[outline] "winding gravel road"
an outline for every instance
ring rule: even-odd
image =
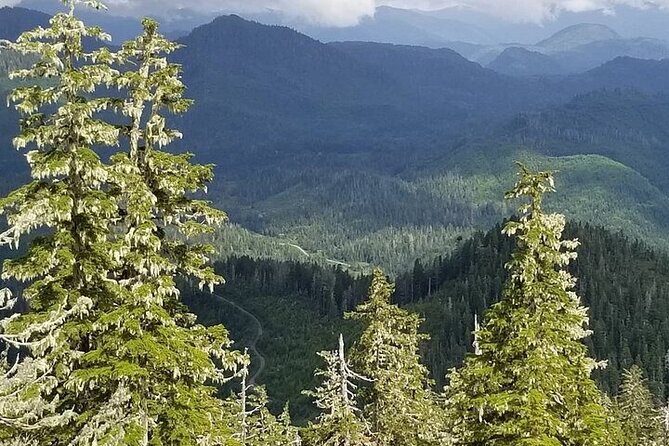
[[[256,316],[238,304],[222,296],[210,292],[210,295],[231,306],[251,320],[257,330],[249,345],[249,350],[252,354],[253,358],[257,360],[258,367],[254,374],[249,379],[248,384],[254,384],[256,380],[264,370],[266,366],[266,359],[260,352],[257,347],[257,344],[265,332],[262,324]]]

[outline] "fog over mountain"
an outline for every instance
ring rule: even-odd
[[[633,38],[623,38],[614,30],[604,25],[584,23],[570,26],[533,45],[497,45],[477,47],[475,51],[467,52],[467,48],[460,48],[461,52],[466,54],[469,58],[501,73],[519,76],[546,74],[550,75],[585,72],[619,57],[633,57],[639,59],[650,59],[659,60],[669,57],[669,44],[666,40],[639,37]]]
[[[655,8],[642,10],[628,7],[618,7],[615,14],[610,14],[605,11],[566,12],[550,20],[546,20],[540,23],[529,22],[521,23],[510,22],[472,8],[462,7],[453,7],[435,11],[424,11],[384,7],[378,7],[374,16],[363,18],[358,25],[347,27],[336,27],[316,26],[289,19],[277,12],[258,14],[247,16],[264,23],[288,25],[321,40],[354,40],[358,38],[393,43],[415,43],[407,41],[406,35],[410,30],[412,40],[421,45],[436,47],[455,41],[480,44],[503,43],[534,44],[570,26],[586,23],[607,26],[624,38],[644,37],[669,40],[669,29],[666,25],[669,21],[669,12]]]
[[[614,28],[625,37],[638,37],[639,29],[643,30],[644,37],[669,38],[669,31],[666,26],[669,15],[669,0],[642,1],[634,0],[376,0],[106,0],[110,15],[124,16],[159,15],[163,22],[180,23],[189,30],[195,25],[207,23],[217,15],[234,13],[246,17],[261,18],[264,23],[278,23],[292,26],[320,39],[347,37],[347,30],[351,36],[366,36],[358,28],[383,26],[389,8],[406,11],[408,21],[417,27],[427,26],[427,33],[431,35],[439,20],[444,20],[441,33],[451,41],[453,33],[461,32],[455,40],[477,43],[490,43],[489,36],[495,43],[504,42],[534,43],[568,26],[580,23],[599,23]],[[17,5],[53,13],[52,2],[37,0],[0,0],[0,5]],[[376,30],[372,35],[377,41],[390,42],[397,38],[391,28],[381,31]],[[402,25],[399,31],[406,32]]]
[[[118,15],[138,15],[162,11],[178,11],[188,9],[198,13],[213,14],[232,13],[243,14],[273,11],[286,18],[292,18],[305,23],[343,27],[356,25],[364,18],[374,17],[376,7],[385,6],[414,10],[437,11],[454,7],[481,13],[514,23],[534,23],[541,24],[552,21],[566,13],[581,13],[593,11],[615,16],[624,6],[650,11],[669,7],[669,1],[665,0],[646,1],[632,0],[437,0],[187,0],[107,0],[106,2]],[[0,5],[16,5],[21,0],[0,0]]]

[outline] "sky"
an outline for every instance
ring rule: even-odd
[[[279,12],[290,18],[302,20],[313,24],[327,26],[351,26],[357,24],[362,18],[373,16],[376,6],[386,5],[403,8],[430,10],[442,9],[456,4],[473,8],[511,22],[542,23],[553,19],[563,12],[579,12],[601,10],[614,14],[616,7],[622,5],[640,8],[650,8],[657,7],[669,9],[669,0],[105,0],[111,10],[120,14],[136,14],[153,13],[171,8],[185,8],[208,13],[255,13],[270,10]],[[20,0],[0,0],[0,5],[15,5]]]

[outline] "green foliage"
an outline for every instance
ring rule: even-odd
[[[340,335],[338,351],[323,351],[318,354],[326,363],[326,368],[317,370],[315,374],[322,379],[322,383],[315,391],[303,392],[315,399],[315,404],[322,411],[316,421],[303,430],[303,435],[306,445],[321,446],[371,446],[373,443],[370,437],[370,425],[361,416],[361,412],[356,403],[356,395],[358,387],[353,381],[361,382],[370,381],[352,371],[345,355],[343,335]]]
[[[23,399],[29,404],[16,406],[6,401],[13,393],[5,394],[6,420],[4,427],[11,433],[41,429],[50,433],[58,425],[70,423],[74,416],[71,388],[65,385],[73,369],[77,367],[88,340],[86,333],[91,329],[91,314],[110,301],[112,287],[107,280],[117,264],[112,257],[113,244],[108,237],[108,223],[116,211],[114,198],[104,192],[109,172],[92,149],[94,145],[114,145],[119,133],[114,126],[96,119],[94,115],[107,108],[111,102],[104,98],[80,100],[99,86],[112,86],[115,71],[110,66],[109,51],[84,52],[82,41],[86,37],[102,39],[107,37],[97,28],[88,28],[71,14],[60,14],[51,19],[50,26],[24,33],[8,48],[17,53],[33,56],[38,61],[33,66],[13,72],[12,77],[26,79],[56,78],[54,86],[18,86],[9,96],[22,116],[21,132],[13,141],[18,150],[31,146],[27,159],[31,169],[32,181],[0,200],[0,210],[7,218],[9,227],[0,237],[0,244],[17,248],[22,238],[36,230],[47,230],[49,235],[35,240],[22,258],[4,263],[3,278],[29,282],[22,295],[33,311],[25,315],[17,315],[1,320],[2,341],[10,346],[26,348],[33,357],[8,370],[5,378],[14,383],[14,393],[27,392]],[[86,60],[88,64],[78,64],[77,60]],[[49,106],[58,103],[55,111]]]
[[[297,429],[292,426],[287,404],[279,417],[275,417],[268,409],[268,398],[264,386],[247,385],[248,369],[244,368],[241,373],[241,387],[238,394],[233,394],[226,402],[232,417],[228,424],[234,432],[233,437],[241,446],[281,446],[300,445],[300,439]]]
[[[441,410],[436,403],[436,397],[430,387],[427,368],[421,362],[418,345],[428,337],[419,333],[420,320],[418,316],[390,303],[393,288],[381,270],[376,269],[369,292],[369,300],[359,305],[348,317],[361,321],[365,328],[360,338],[354,345],[351,355],[352,366],[370,380],[371,384],[360,391],[360,400],[363,410],[363,415],[370,423],[374,441],[379,445],[439,445],[448,440],[443,430],[443,420]]]
[[[261,178],[248,183],[234,174],[230,176],[231,185],[216,194],[225,196],[237,222],[260,233],[301,247],[312,257],[328,259],[352,265],[354,269],[371,270],[370,264],[382,264],[395,274],[411,266],[416,258],[429,259],[456,245],[457,239],[469,236],[473,226],[480,224],[487,227],[499,219],[491,208],[473,203],[474,197],[467,191],[467,181],[458,175],[447,175],[434,181],[397,177],[373,156],[361,155],[345,162],[360,164],[361,168],[351,169],[338,159],[324,155],[318,164],[339,166],[337,170],[311,165],[313,161],[299,159],[291,166],[279,169],[259,167]]]
[[[658,446],[667,444],[668,436],[663,423],[663,413],[655,407],[653,396],[649,390],[641,369],[636,365],[624,372],[622,385],[614,404],[615,414],[622,428],[625,446]]]
[[[669,303],[666,298],[669,292],[669,260],[666,254],[643,243],[626,238],[622,233],[611,233],[599,227],[572,223],[566,229],[567,237],[582,242],[578,250],[579,257],[570,265],[569,271],[580,279],[577,284],[577,293],[590,310],[590,324],[594,335],[584,340],[593,357],[607,360],[607,368],[594,371],[594,375],[603,390],[610,394],[616,394],[620,385],[622,372],[636,363],[643,368],[653,393],[661,398],[667,393],[665,357],[669,340]],[[423,328],[432,336],[423,354],[439,387],[443,384],[443,378],[449,369],[458,365],[471,348],[474,317],[498,301],[509,272],[502,267],[516,247],[514,239],[500,235],[502,229],[498,226],[485,233],[478,233],[450,255],[435,259],[431,262],[417,264],[413,271],[398,278],[396,299],[427,318]]]
[[[335,343],[337,334],[343,332],[348,344],[360,335],[360,328],[340,318],[342,312],[352,310],[361,300],[369,286],[369,277],[356,278],[342,271],[336,272],[330,267],[287,261],[231,257],[217,264],[217,271],[228,280],[217,292],[246,308],[261,320],[265,331],[258,345],[267,362],[265,370],[257,379],[267,386],[273,411],[278,412],[286,401],[290,401],[294,419],[301,424],[317,415],[299,391],[317,386],[311,372],[320,365],[314,351],[325,349]],[[569,267],[573,275],[580,277],[576,291],[590,310],[590,320],[593,336],[584,340],[592,356],[607,360],[607,368],[595,370],[593,374],[601,388],[611,395],[617,394],[623,370],[637,363],[644,368],[652,392],[660,399],[667,395],[665,359],[669,336],[669,262],[667,256],[643,243],[626,238],[622,233],[611,233],[598,226],[570,223],[565,230],[566,238],[579,240],[578,257]],[[460,365],[467,352],[471,350],[474,318],[498,300],[509,272],[503,268],[515,247],[514,238],[502,236],[499,225],[484,233],[478,232],[451,253],[426,261],[415,262],[412,270],[397,277],[394,300],[425,318],[422,328],[431,338],[420,351],[438,390],[443,388],[445,375],[449,369]],[[206,296],[196,297],[186,293],[185,298],[202,323],[213,324],[223,322],[231,331],[239,349],[248,346],[255,333],[247,317],[234,308]],[[232,227],[225,235],[232,240],[240,229]],[[247,235],[242,232],[237,240],[243,241]],[[253,236],[252,241],[259,244],[263,240]]]
[[[0,88],[15,87],[11,97],[23,119],[15,145],[26,152],[32,181],[0,200],[10,228],[0,235],[0,245],[16,247],[28,237],[33,239],[23,257],[5,262],[2,279],[24,282],[28,311],[0,321],[0,338],[4,343],[0,384],[0,441],[4,444],[179,444],[287,445],[300,442],[286,409],[278,419],[270,411],[310,382],[316,351],[331,343],[339,328],[356,333],[356,324],[341,326],[340,315],[358,304],[366,278],[356,279],[330,264],[361,272],[380,260],[397,273],[413,264],[412,272],[400,278],[395,300],[425,311],[430,331],[450,330],[450,338],[437,337],[424,356],[434,371],[463,354],[472,318],[495,300],[502,279],[499,240],[489,243],[483,260],[461,248],[459,270],[444,273],[441,258],[428,267],[432,257],[454,247],[476,227],[485,227],[510,211],[495,198],[507,171],[498,167],[517,154],[504,148],[492,158],[487,146],[467,147],[431,168],[437,152],[406,155],[417,141],[428,141],[440,132],[405,143],[401,128],[395,128],[384,156],[367,147],[359,152],[330,151],[329,132],[300,135],[293,153],[275,166],[265,144],[248,151],[261,181],[241,172],[225,190],[242,219],[271,237],[256,237],[235,228],[215,234],[212,228],[227,216],[198,198],[213,177],[213,165],[192,165],[192,155],[167,153],[163,148],[182,137],[166,116],[188,110],[180,68],[166,60],[179,47],[163,38],[153,20],[144,20],[144,34],[114,53],[105,47],[88,51],[88,39],[109,39],[99,28],[84,26],[72,13],[77,2],[101,8],[99,1],[69,1],[70,13],[55,15],[49,26],[26,33],[2,55],[0,70],[15,69],[20,83],[2,81]],[[590,376],[595,363],[586,356],[585,309],[579,305],[567,267],[577,244],[561,240],[564,217],[542,212],[543,193],[553,188],[550,176],[525,174],[512,196],[530,194],[532,201],[505,230],[518,240],[502,302],[490,309],[484,328],[477,332],[478,355],[468,357],[463,369],[451,375],[449,404],[459,442],[466,444],[617,444],[618,430]],[[365,327],[352,353],[353,366],[373,380],[360,391],[361,412],[357,412],[351,379],[354,375],[342,352],[322,355],[329,367],[317,373],[324,381],[314,394],[322,414],[304,433],[307,444],[443,445],[452,441],[427,370],[420,359],[420,316],[390,303],[394,290],[380,271],[375,272],[368,300],[351,315]],[[663,271],[657,256],[646,259],[647,250],[620,243],[654,268],[650,274],[624,275],[625,262],[597,270],[578,291],[596,299],[594,327],[598,334],[588,346],[613,356],[616,367],[597,372],[607,385],[616,382],[619,368],[636,360],[648,369],[654,391],[664,384],[662,360],[669,337],[662,309]],[[655,173],[652,184],[630,169],[603,157],[585,156],[554,158],[523,153],[534,162],[565,167],[571,187],[564,201],[552,202],[579,219],[597,221],[665,246],[669,202],[653,164],[635,163],[637,170]],[[235,244],[217,249],[231,278],[247,280],[232,295],[257,315],[267,334],[258,344],[273,362],[258,376],[277,392],[271,401],[263,387],[246,384],[248,357],[232,350],[227,329],[214,324],[200,325],[181,302],[174,276],[185,275],[211,290],[223,281],[206,263],[215,250],[202,241],[212,236],[224,244],[231,233]],[[316,116],[348,125],[352,116],[386,108],[387,81],[362,101],[346,79],[352,60],[340,55],[333,61],[342,95],[332,95],[334,84],[311,79],[313,90],[327,94],[341,109]],[[616,412],[632,443],[656,441],[652,400],[636,369],[627,373]],[[196,299],[201,323],[230,319],[243,343],[251,343],[247,320],[229,316],[241,307]],[[351,130],[352,138],[339,144],[358,143],[389,124],[383,112],[372,122]],[[303,119],[314,117],[314,103],[301,104],[298,117],[281,114],[280,125],[301,134]],[[221,401],[213,385],[235,380],[244,366],[241,392]],[[239,252],[259,253],[263,256],[310,260],[313,265],[230,258]],[[453,63],[453,54],[419,53],[420,63]],[[639,142],[658,161],[656,142],[617,132],[628,140]],[[328,50],[282,30],[317,56]],[[3,289],[0,309],[11,310],[17,301]],[[195,91],[215,102],[210,85],[197,82]],[[105,162],[101,153],[118,144],[126,149]],[[355,45],[341,49],[354,59],[368,51]],[[218,75],[224,67],[196,66],[193,70]],[[609,299],[616,302],[620,313],[604,315]],[[115,87],[127,93],[123,98],[102,97]],[[489,276],[466,277],[482,263]],[[241,139],[237,136],[217,138],[223,148]],[[584,129],[575,136],[580,142],[595,137]],[[271,135],[277,123],[258,119]],[[237,113],[219,102],[222,117]],[[394,110],[392,123],[404,122],[405,115]],[[485,77],[476,67],[462,66],[463,71]],[[379,81],[366,73],[362,73],[369,87]],[[233,82],[223,92],[241,94]],[[255,69],[233,80],[259,76]],[[625,284],[607,279],[614,270]],[[440,83],[436,91],[449,92],[452,86]],[[375,64],[395,66],[382,56]],[[407,49],[385,48],[402,56]],[[235,169],[246,156],[237,154]],[[231,130],[212,126],[207,132]]]
[[[575,280],[564,268],[577,255],[573,252],[579,242],[561,239],[565,223],[563,215],[544,213],[542,205],[545,192],[553,191],[553,176],[545,171],[534,175],[521,166],[520,179],[506,198],[527,197],[530,202],[519,207],[520,220],[508,222],[503,232],[517,237],[517,246],[507,267],[510,272],[501,301],[487,311],[484,326],[475,334],[479,351],[467,357],[462,368],[451,372],[446,393],[457,444],[469,445],[486,444],[586,445],[591,444],[611,445],[620,444],[617,431],[609,413],[603,405],[603,397],[590,375],[597,364],[587,356],[587,347],[580,341],[590,334],[584,327],[587,322],[586,311],[573,291]]]
[[[364,296],[369,285],[368,278],[356,279],[346,272],[335,268],[297,262],[282,262],[265,259],[254,260],[248,257],[232,258],[215,264],[217,272],[226,278],[226,283],[218,287],[216,292],[225,299],[213,299],[208,295],[189,289],[184,289],[184,301],[198,316],[198,322],[206,325],[223,324],[231,330],[237,349],[250,348],[254,343],[266,361],[266,366],[255,381],[267,387],[272,412],[278,413],[286,402],[290,400],[291,412],[296,423],[301,425],[316,415],[311,399],[301,394],[302,390],[316,387],[319,381],[313,377],[313,370],[320,366],[320,359],[315,353],[335,344],[339,333],[344,332],[347,343],[359,333],[358,324],[341,319],[343,312],[353,308]],[[230,301],[257,317],[262,327],[262,336],[258,339],[255,324]],[[251,370],[256,374],[259,363],[254,356]]]
[[[664,248],[669,247],[669,199],[665,193],[636,171],[620,163],[599,155],[548,156],[538,153],[531,146],[523,147],[496,141],[467,144],[457,153],[432,162],[428,168],[418,161],[404,161],[402,166],[392,165],[391,161],[402,160],[405,155],[389,150],[388,157],[379,162],[371,155],[342,156],[323,154],[317,164],[337,166],[333,170],[314,165],[314,160],[298,158],[289,166],[258,168],[258,178],[235,173],[228,174],[224,190],[213,190],[214,197],[222,197],[235,221],[273,241],[256,251],[280,259],[329,259],[352,265],[354,269],[369,271],[370,265],[381,264],[392,274],[399,274],[411,268],[418,257],[425,264],[440,255],[449,254],[477,230],[486,230],[513,213],[513,208],[499,198],[510,185],[514,160],[520,160],[538,169],[559,171],[557,179],[562,185],[562,193],[547,199],[547,209],[560,209],[570,221],[590,222]],[[253,255],[245,246],[227,245],[220,252],[242,252]],[[300,246],[309,256],[296,249],[292,254],[274,241]]]
[[[21,133],[13,141],[18,149],[31,148],[27,155],[34,180],[0,201],[0,208],[7,217],[9,229],[0,235],[1,244],[18,247],[20,239],[37,230],[46,235],[34,239],[24,257],[4,263],[3,278],[29,282],[23,294],[31,311],[3,319],[1,339],[11,347],[28,349],[31,357],[7,368],[0,393],[8,433],[28,433],[35,444],[174,445],[230,444],[227,410],[211,385],[225,379],[224,371],[236,369],[245,357],[231,350],[227,331],[223,326],[202,327],[180,302],[174,275],[185,274],[212,288],[222,280],[206,263],[214,248],[193,241],[226,219],[225,214],[190,196],[205,189],[213,177],[212,166],[192,165],[190,154],[176,155],[161,150],[181,135],[167,126],[163,112],[183,113],[191,103],[181,97],[185,88],[180,79],[180,66],[168,63],[165,57],[178,47],[159,35],[157,22],[144,20],[144,34],[115,53],[104,47],[87,53],[84,38],[109,39],[99,28],[87,27],[74,16],[75,0],[70,0],[70,14],[56,14],[48,27],[24,33],[10,48],[18,53],[34,55],[38,62],[11,75],[18,78],[54,79],[54,85],[17,86],[10,97],[23,117]],[[104,163],[97,152],[99,146],[117,146],[126,135],[129,150],[113,155],[110,164]],[[127,99],[100,97],[102,88],[116,87],[127,92]],[[100,118],[111,109],[130,121],[119,125]],[[14,302],[3,292],[6,309]],[[101,7],[98,1],[84,1],[88,6]]]

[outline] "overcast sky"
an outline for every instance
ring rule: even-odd
[[[669,0],[268,0],[107,0],[106,2],[115,13],[122,14],[132,14],[153,13],[171,8],[187,8],[204,12],[241,13],[260,12],[268,9],[282,12],[289,17],[298,18],[315,24],[337,26],[347,26],[354,25],[364,17],[373,15],[376,6],[387,5],[398,7],[431,10],[460,4],[484,11],[508,21],[541,23],[550,20],[565,11],[577,12],[597,10],[605,10],[614,14],[616,6],[623,5],[641,8],[656,7],[669,8]],[[0,0],[0,5],[14,5],[18,0]]]

